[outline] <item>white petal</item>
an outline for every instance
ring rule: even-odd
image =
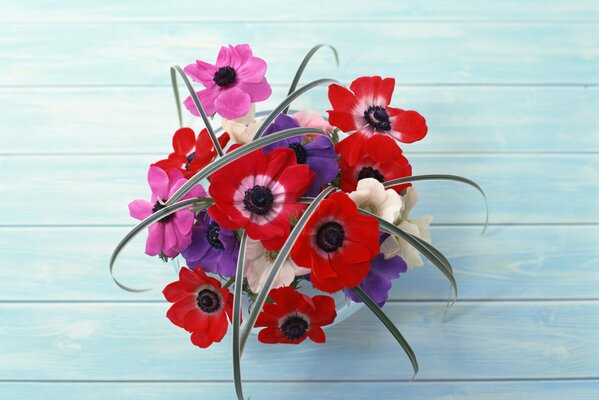
[[[403,218],[403,219],[407,219],[409,215],[410,212],[417,202],[418,200],[418,195],[416,191],[413,187],[407,187],[406,192],[403,196],[403,200],[404,208],[402,212]]]
[[[401,255],[404,259],[410,268],[423,266],[423,261],[421,257],[419,252],[411,245],[401,238],[398,238],[398,242],[401,249]],[[414,236],[419,236],[419,230],[418,226],[407,221],[403,221],[398,227],[402,230]]]

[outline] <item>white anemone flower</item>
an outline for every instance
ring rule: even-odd
[[[251,142],[256,132],[262,123],[262,121],[255,120],[255,105],[253,102],[248,113],[242,117],[233,120],[229,120],[224,118],[222,120],[222,126],[225,131],[229,133],[231,139],[234,143],[243,144]]]
[[[423,240],[428,243],[431,243],[431,236],[429,230],[429,226],[433,219],[430,215],[413,218],[409,218],[409,213],[416,203],[418,199],[418,194],[414,188],[408,187],[403,197],[403,203],[404,207],[400,215],[393,223],[404,231]],[[381,244],[381,251],[387,259],[396,255],[400,255],[406,262],[410,268],[423,266],[423,261],[421,255],[414,247],[401,238],[390,236]]]
[[[260,241],[254,240],[248,238],[246,248],[245,273],[250,289],[254,293],[258,293],[263,287],[266,280],[272,269],[274,261],[278,253],[269,251],[263,247]],[[284,286],[288,286],[292,283],[296,276],[302,276],[309,273],[311,270],[297,266],[289,257],[281,267],[273,283],[272,289]]]
[[[356,190],[348,194],[357,206],[373,213],[377,215],[388,222],[393,223],[401,214],[402,207],[403,203],[402,198],[395,190],[389,189],[386,190],[383,184],[374,178],[366,178],[358,181]]]

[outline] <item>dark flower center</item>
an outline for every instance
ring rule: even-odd
[[[188,170],[191,163],[195,158],[195,152],[191,152],[187,157],[187,161],[185,165],[185,169]]]
[[[305,164],[307,160],[307,152],[303,145],[300,143],[292,143],[288,146],[295,152],[296,158],[296,160],[298,164]]]
[[[157,200],[152,209],[152,214],[164,208],[165,208],[164,202],[159,199],[160,200]],[[170,221],[174,214],[169,214],[171,215],[168,215],[159,220],[158,222],[163,223]]]
[[[220,309],[221,302],[218,294],[213,291],[209,289],[204,289],[198,293],[196,301],[198,306],[203,312],[208,313],[212,313]]]
[[[274,198],[272,194],[271,190],[263,186],[257,185],[252,188],[245,191],[243,202],[246,209],[251,212],[259,215],[263,215],[267,214],[270,210],[273,203]]]
[[[366,110],[364,112],[364,117],[369,125],[376,130],[384,130],[386,131],[391,129],[390,121],[389,116],[385,108],[380,106],[371,106]]]
[[[373,178],[377,180],[382,183],[385,179],[383,175],[378,170],[368,166],[369,167],[364,167],[359,171],[357,180],[358,179],[359,180],[367,178]]]
[[[345,236],[345,232],[342,226],[336,222],[332,221],[324,224],[318,229],[316,236],[316,243],[319,248],[326,252],[330,253],[335,251],[342,246]]]
[[[280,328],[283,335],[290,340],[297,340],[303,337],[306,333],[309,327],[308,322],[303,318],[299,316],[295,315],[287,318],[281,326]]]
[[[211,222],[206,232],[206,238],[208,242],[212,247],[217,249],[220,250],[224,250],[224,246],[220,239],[219,240],[220,227],[215,221]]]
[[[214,74],[213,79],[216,84],[221,87],[227,87],[234,83],[236,78],[236,70],[229,66],[225,66],[218,69]]]

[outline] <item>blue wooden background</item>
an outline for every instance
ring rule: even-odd
[[[346,83],[360,75],[379,74],[398,78],[394,104],[419,110],[427,117],[430,129],[426,141],[405,147],[416,173],[453,173],[472,177],[488,191],[492,224],[486,237],[479,238],[484,209],[476,191],[450,183],[418,183],[422,201],[416,212],[434,214],[433,240],[454,262],[462,299],[444,316],[448,285],[431,264],[402,276],[386,308],[418,354],[422,372],[410,383],[411,369],[400,348],[366,309],[328,331],[327,345],[271,346],[250,342],[242,364],[251,399],[547,399],[599,399],[599,4],[596,0],[412,1],[305,0],[301,2],[233,1],[1,0],[0,9],[0,399],[220,399],[233,397],[230,339],[205,351],[192,347],[186,333],[168,323],[160,289],[175,277],[172,269],[143,256],[143,238],[133,243],[116,268],[119,279],[131,285],[156,287],[144,295],[122,292],[112,283],[106,267],[111,249],[132,225],[126,207],[129,200],[147,195],[145,176],[148,163],[166,154],[177,120],[169,85],[168,66],[193,62],[194,58],[213,59],[220,44],[247,42],[269,62],[268,77],[275,89],[265,108],[281,100],[298,64],[310,46],[324,41],[339,48],[342,65],[336,70],[329,53],[318,54],[304,78],[334,77]],[[325,90],[314,91],[296,104],[323,111],[327,108]]]

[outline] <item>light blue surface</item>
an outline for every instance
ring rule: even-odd
[[[147,164],[168,152],[177,117],[168,84],[168,66],[201,58],[212,59],[220,44],[248,42],[268,61],[274,96],[262,106],[269,108],[282,98],[298,63],[311,46],[325,41],[339,48],[342,66],[336,71],[330,54],[318,53],[305,78],[333,77],[346,82],[359,75],[384,74],[398,79],[393,104],[418,110],[427,117],[430,130],[425,141],[404,147],[416,173],[457,173],[474,178],[488,191],[492,224],[485,238],[478,237],[484,210],[477,192],[454,184],[417,184],[422,198],[416,212],[434,214],[433,241],[454,263],[462,300],[444,316],[448,284],[433,266],[411,271],[396,283],[386,310],[415,349],[422,371],[412,384],[409,363],[393,339],[365,309],[329,331],[327,345],[268,346],[252,341],[242,363],[251,399],[548,399],[599,399],[599,3],[593,0],[503,1],[381,1],[371,5],[359,0],[307,1],[286,7],[267,1],[192,2],[3,0],[0,8],[0,399],[232,399],[230,337],[204,352],[191,345],[186,334],[168,322],[160,289],[175,277],[172,269],[142,255],[143,237],[134,242],[116,267],[118,277],[132,286],[157,288],[141,295],[120,291],[108,277],[107,262],[111,249],[132,224],[125,204],[148,193],[144,181]],[[328,108],[324,90],[316,90],[296,105],[323,111]]]

